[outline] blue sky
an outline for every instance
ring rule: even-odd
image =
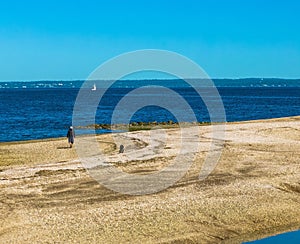
[[[53,0],[35,1],[31,0],[21,1],[8,0],[0,2],[0,80],[56,80],[85,79],[98,65],[111,58],[122,53],[139,49],[164,49],[180,53],[195,61],[213,78],[238,77],[267,77],[300,78],[300,1],[294,0],[178,0],[109,0],[105,1],[81,0]]]

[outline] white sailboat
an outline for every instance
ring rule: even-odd
[[[92,91],[96,91],[96,84],[94,83],[92,90],[91,88]]]

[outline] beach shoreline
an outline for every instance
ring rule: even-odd
[[[68,241],[88,243],[143,242],[154,243],[195,242],[213,243],[218,242],[238,243],[242,241],[248,241],[300,228],[300,185],[299,181],[300,171],[299,153],[300,149],[300,116],[293,117],[226,123],[226,136],[219,163],[212,173],[203,181],[199,181],[198,174],[207,153],[207,147],[210,142],[209,133],[210,125],[200,127],[200,135],[193,135],[193,129],[188,136],[197,136],[204,150],[196,153],[196,161],[184,177],[171,187],[153,195],[137,196],[130,196],[117,193],[103,187],[89,175],[82,165],[75,148],[69,149],[65,138],[57,138],[29,141],[0,143],[1,162],[0,167],[0,185],[1,205],[0,242],[44,243],[49,242],[64,242]],[[122,133],[97,135],[99,146],[117,167],[128,173],[146,174],[156,172],[169,163],[172,157],[173,144],[169,142],[154,156],[133,160],[128,157],[130,152],[148,151],[149,130]],[[121,161],[118,152],[118,145],[114,142],[115,136],[120,136],[126,144],[125,151]],[[171,142],[177,138],[178,128],[170,128],[165,131]],[[167,151],[172,153],[166,156]]]
[[[97,124],[85,126],[79,126],[74,129],[102,129],[100,128],[107,129],[114,129],[109,132],[104,132],[100,134],[95,134],[98,136],[110,134],[129,132],[136,131],[150,130],[161,129],[169,129],[180,128],[180,126],[184,127],[195,126],[195,125],[200,126],[210,126],[213,124],[219,124],[217,123],[212,123],[207,121],[199,122],[183,122],[180,124],[177,122],[171,122],[167,121],[161,122],[145,122],[139,121],[141,122],[135,122],[128,125],[124,124]],[[240,121],[220,122],[220,124],[226,124],[255,123],[259,122],[263,123],[268,122],[274,122],[286,120],[293,120],[296,119],[297,121],[299,116],[290,116],[284,117],[265,119],[249,120]],[[10,141],[0,141],[0,145],[8,145],[19,144],[34,143],[46,141],[64,140],[67,137],[63,137],[53,137],[37,139],[22,140]],[[76,136],[93,136],[93,134],[82,134]],[[128,129],[123,131],[119,131],[119,129]]]

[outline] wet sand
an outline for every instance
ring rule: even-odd
[[[80,162],[75,148],[69,149],[65,138],[59,139],[12,143],[0,143],[0,243],[216,243],[220,242],[237,243],[300,228],[300,117],[278,119],[227,124],[224,146],[220,160],[213,172],[204,181],[198,179],[200,169],[209,149],[210,137],[210,126],[200,126],[200,134],[193,134],[195,130],[191,129],[188,136],[201,142],[201,149],[195,154],[196,161],[185,176],[171,187],[158,193],[150,195],[132,196],[114,192],[102,186],[89,175]],[[124,171],[133,174],[148,174],[160,170],[171,162],[177,150],[178,129],[169,129],[165,131],[168,139],[164,144],[157,143],[156,148],[150,147],[149,131],[140,131],[118,134],[118,141],[125,144],[125,153],[120,155],[111,135],[98,135],[99,146],[110,161]]]

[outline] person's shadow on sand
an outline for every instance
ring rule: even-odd
[[[57,149],[70,149],[70,147],[66,146],[64,147],[57,147]]]

